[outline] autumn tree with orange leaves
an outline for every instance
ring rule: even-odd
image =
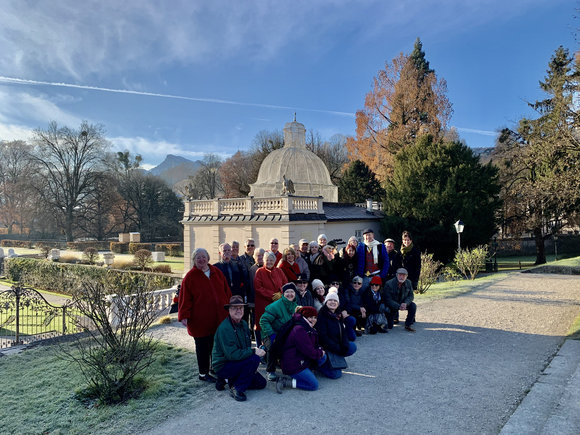
[[[438,79],[425,57],[421,41],[417,37],[413,52],[409,55],[400,54],[389,63],[385,63],[385,69],[379,71],[373,82],[373,89],[366,95],[364,108],[356,113],[356,137],[347,138],[347,147],[350,161],[363,160],[382,182],[393,171],[394,157],[400,150],[414,143],[417,137],[423,134],[431,134],[436,140],[445,134],[452,112],[452,106],[447,97],[447,85],[444,79]]]

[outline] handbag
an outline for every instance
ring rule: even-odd
[[[182,284],[178,285],[176,294],[175,295],[173,298],[173,302],[170,307],[169,314],[176,313],[178,312],[178,301],[179,293],[181,286],[181,285]]]
[[[344,369],[348,368],[348,365],[346,361],[345,357],[336,354],[331,352],[326,352],[328,359],[330,367],[337,370],[340,369]]]

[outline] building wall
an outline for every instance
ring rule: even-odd
[[[371,221],[332,221],[327,223],[325,233],[329,240],[336,239],[341,239],[346,243],[351,236],[355,236],[361,240],[362,240],[362,231],[367,228],[373,229],[376,239],[382,241],[380,230],[380,223]]]

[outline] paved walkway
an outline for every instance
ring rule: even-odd
[[[301,432],[326,433],[427,433],[464,434],[469,433],[498,434],[507,422],[515,428],[511,433],[551,433],[549,427],[556,427],[556,421],[569,423],[567,429],[580,434],[579,419],[566,420],[572,411],[578,409],[578,386],[580,379],[577,369],[567,376],[561,375],[561,388],[569,392],[556,399],[569,407],[554,405],[547,419],[554,418],[552,426],[540,423],[527,427],[510,418],[536,382],[562,346],[566,332],[575,316],[580,315],[580,277],[571,276],[513,273],[497,283],[480,285],[474,292],[454,298],[418,303],[417,333],[411,334],[398,325],[388,334],[362,337],[357,340],[358,352],[348,359],[350,367],[339,380],[320,379],[320,389],[314,393],[291,389],[278,396],[270,384],[265,391],[248,392],[248,402],[237,403],[225,392],[216,392],[214,399],[160,424],[152,433],[245,433],[276,434]],[[179,325],[173,324],[168,329],[167,339],[177,344],[194,342]],[[572,364],[578,364],[577,356],[571,356]],[[555,417],[554,409],[560,409],[561,417]],[[214,388],[200,383],[199,388]]]

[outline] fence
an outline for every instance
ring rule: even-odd
[[[84,322],[82,317],[70,302],[62,306],[55,306],[50,303],[36,290],[18,285],[14,285],[9,289],[0,292],[0,348],[6,348],[17,345],[26,344],[41,340],[80,332]]]

